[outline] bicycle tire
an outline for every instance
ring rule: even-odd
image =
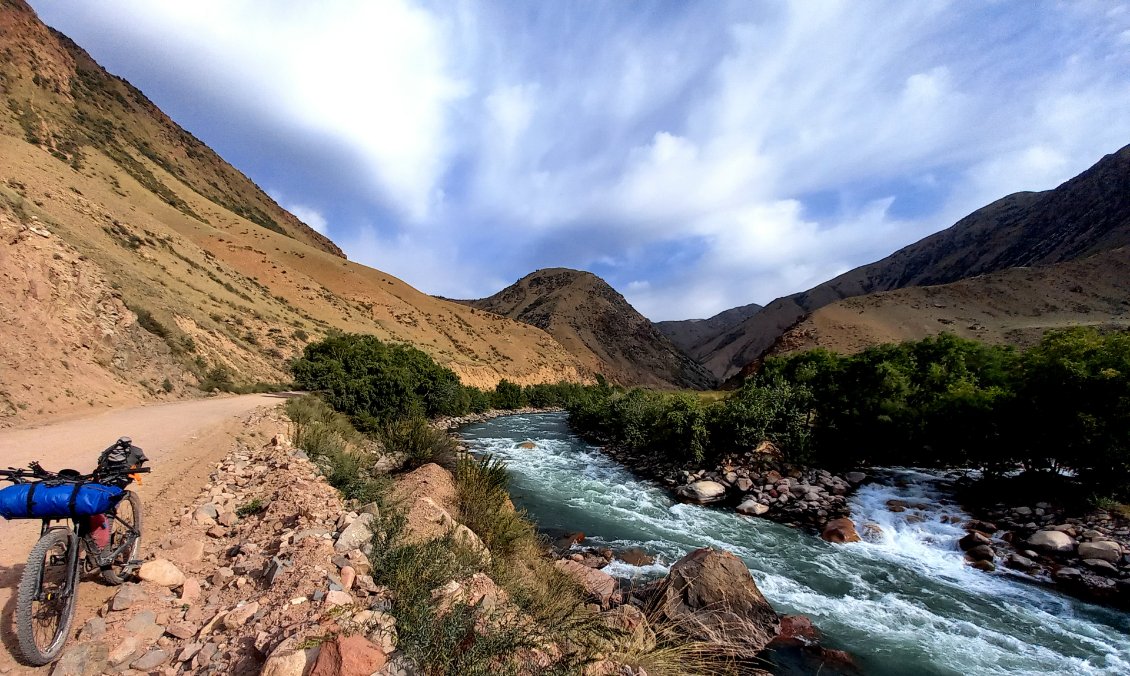
[[[129,579],[124,570],[132,560],[136,560],[140,549],[143,520],[142,506],[140,496],[134,492],[126,490],[122,499],[118,501],[114,509],[115,517],[119,514],[124,505],[128,505],[131,515],[131,520],[127,522],[137,534],[131,546],[117,559],[108,567],[101,570],[102,579],[108,584],[115,586],[120,585]],[[118,545],[116,538],[133,536],[129,533],[120,533],[112,529],[120,522],[115,518],[111,523],[111,533],[110,548]]]
[[[78,580],[78,536],[70,529],[52,529],[43,535],[32,549],[20,581],[17,598],[16,617],[18,643],[27,663],[37,666],[48,664],[58,658],[66,642],[74,617]],[[47,605],[39,599],[41,587],[46,582],[55,583],[60,572],[63,576],[63,590],[68,584],[71,588],[64,598],[55,599]],[[36,617],[48,618],[54,617],[56,623],[49,640],[41,641],[37,635]],[[65,558],[65,569],[60,571],[55,563],[49,571],[45,565],[52,551],[60,547]]]

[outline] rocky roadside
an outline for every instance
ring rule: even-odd
[[[1010,572],[1030,581],[1051,586],[1071,595],[1092,602],[1130,609],[1130,519],[1102,510],[1072,514],[1062,507],[1040,501],[1034,505],[1008,506],[1001,504],[974,511],[979,518],[966,524],[968,534],[958,543],[972,565],[991,573],[1002,566]]]
[[[404,674],[397,651],[395,620],[384,611],[388,600],[369,574],[367,522],[372,519],[371,508],[350,512],[302,451],[292,448],[285,436],[287,422],[276,413],[267,413],[267,424],[277,430],[274,435],[241,442],[217,467],[193,506],[184,508],[170,536],[155,544],[142,545],[148,559],[139,570],[137,582],[123,585],[94,618],[85,623],[51,674],[268,674],[275,676],[307,674]]]

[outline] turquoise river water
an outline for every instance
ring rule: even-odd
[[[693,549],[707,545],[732,551],[746,562],[761,591],[781,614],[807,614],[826,637],[825,645],[853,653],[862,673],[871,675],[1130,674],[1130,614],[1083,603],[1003,574],[987,574],[965,567],[955,541],[964,533],[960,526],[943,522],[942,516],[962,514],[936,487],[936,477],[908,470],[887,470],[883,481],[866,485],[850,499],[856,524],[877,523],[882,533],[874,541],[832,546],[807,533],[760,519],[738,515],[730,509],[677,504],[664,489],[637,478],[613,460],[571,433],[564,414],[513,415],[465,427],[459,433],[475,454],[490,453],[506,461],[512,476],[511,498],[545,530],[584,531],[587,546],[639,547],[658,557],[656,564],[640,568],[615,560],[606,571],[616,576],[642,579],[663,575],[670,564]],[[928,504],[928,510],[891,513],[885,503],[893,498]],[[517,446],[528,439],[538,444],[532,451]],[[783,665],[778,673],[798,673]]]

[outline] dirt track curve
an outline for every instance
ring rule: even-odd
[[[213,465],[231,449],[230,442],[241,429],[241,418],[257,407],[279,405],[290,393],[249,395],[176,402],[116,410],[78,419],[0,431],[0,467],[20,467],[35,459],[48,469],[72,468],[86,473],[92,470],[100,452],[121,436],[128,436],[146,452],[153,470],[135,490],[143,497],[146,539],[152,542],[169,527],[170,519],[183,505],[187,505],[206,482]],[[0,652],[0,674],[36,673],[18,663],[13,618],[15,590],[28,553],[39,535],[39,521],[6,521],[0,518],[0,631],[5,649]],[[74,631],[111,595],[113,589],[89,578],[80,587]]]

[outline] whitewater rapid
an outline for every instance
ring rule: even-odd
[[[663,575],[670,564],[694,548],[709,546],[728,550],[745,560],[760,589],[779,612],[807,614],[827,638],[826,645],[853,653],[864,674],[1079,674],[1130,674],[1130,614],[1090,605],[1002,574],[986,574],[967,567],[955,543],[964,533],[960,508],[947,502],[935,476],[906,470],[885,470],[879,482],[866,485],[851,498],[852,516],[868,541],[834,546],[801,531],[727,510],[675,503],[665,490],[641,480],[570,432],[563,413],[502,417],[462,429],[461,435],[474,454],[490,453],[506,461],[512,477],[512,499],[545,530],[584,531],[587,545],[623,549],[637,546],[658,557],[654,565],[639,567],[615,560],[606,571],[620,577],[645,579]],[[889,500],[901,500],[909,506],[904,512],[890,511]],[[535,450],[518,448],[525,440],[535,441]]]

